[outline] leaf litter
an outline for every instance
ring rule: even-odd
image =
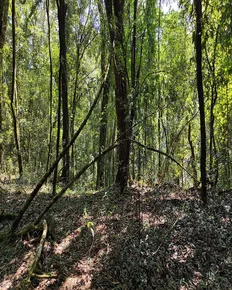
[[[232,231],[231,218],[232,214],[231,191],[227,191],[221,194],[209,191],[208,206],[203,208],[197,191],[189,191],[167,184],[153,188],[133,184],[121,196],[117,187],[113,186],[109,188],[95,193],[81,194],[69,194],[60,199],[50,210],[56,221],[56,242],[48,239],[45,244],[40,264],[40,270],[44,273],[56,272],[57,278],[32,278],[31,283],[24,289],[84,289],[101,290],[172,289],[187,290],[198,289],[232,289]],[[23,289],[23,282],[27,276],[27,272],[38,243],[33,237],[25,237],[11,243],[6,242],[0,243],[0,289]],[[0,192],[1,204],[1,212],[17,212],[27,197],[26,191],[17,196],[14,192]],[[46,193],[40,193],[35,200],[23,219],[22,224],[32,222],[38,215],[51,197]],[[11,221],[5,221],[0,224],[1,230],[9,229]]]

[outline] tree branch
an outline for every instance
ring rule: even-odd
[[[159,150],[145,145],[135,140],[133,140],[131,139],[130,141],[147,150],[149,150],[160,154],[165,156],[175,163],[181,168],[190,176],[196,181],[199,183],[200,183],[195,176],[194,176],[185,168],[176,160],[173,157],[166,153]]]

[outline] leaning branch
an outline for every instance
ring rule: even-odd
[[[100,87],[96,97],[90,109],[82,123],[67,146],[63,149],[55,161],[50,168],[44,175],[38,183],[34,189],[29,196],[24,205],[19,212],[15,220],[14,220],[10,230],[10,235],[14,235],[15,232],[18,227],[20,221],[22,217],[37,194],[42,186],[46,181],[53,171],[57,166],[59,162],[65,155],[71,146],[72,146],[84,127],[89,119],[101,95],[101,93],[105,85],[106,80],[109,72],[109,64],[108,64],[105,76],[103,81]]]
[[[130,141],[147,150],[148,150],[159,153],[160,154],[165,156],[171,160],[175,163],[181,168],[190,176],[196,181],[199,183],[200,183],[195,176],[194,176],[185,168],[176,160],[173,157],[166,153],[159,150],[145,145],[135,140],[131,139]]]

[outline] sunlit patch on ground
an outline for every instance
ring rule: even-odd
[[[190,258],[194,257],[195,250],[195,246],[193,245],[184,245],[184,247],[176,246],[178,245],[174,245],[171,247],[171,251],[173,251],[173,253],[170,258],[170,259],[179,261],[180,263],[184,263],[186,262],[188,258]]]
[[[209,196],[209,204],[207,210],[203,209],[197,194],[166,185],[163,188],[159,186],[151,190],[145,186],[134,186],[123,195],[119,196],[117,189],[113,187],[98,193],[81,196],[64,197],[54,205],[52,213],[57,223],[57,239],[53,241],[48,239],[45,244],[40,266],[42,273],[57,273],[57,278],[32,279],[30,289],[73,289],[110,290],[121,289],[132,290],[155,289],[160,290],[167,289],[192,290],[209,288],[218,290],[227,289],[232,285],[232,257],[231,242],[232,238],[231,209],[231,199],[229,194],[222,198],[216,195]],[[27,237],[20,240],[14,245],[7,245],[0,248],[0,289],[16,289],[20,281],[27,278],[27,272],[37,247],[39,239]],[[33,221],[43,208],[45,203],[51,198],[47,195],[42,193],[38,198],[28,215],[24,217],[23,222]],[[7,206],[6,210],[10,210],[13,203],[18,210],[26,197],[22,194],[19,199],[13,194],[8,196],[2,196],[2,202]],[[2,225],[8,227],[8,223]]]
[[[63,252],[67,251],[71,243],[76,240],[76,239],[79,235],[81,231],[80,227],[79,229],[74,230],[71,234],[67,235],[64,239],[63,238],[59,244],[56,244],[54,251],[54,254],[59,254],[60,256]]]

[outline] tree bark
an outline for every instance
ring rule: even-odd
[[[16,150],[18,165],[19,174],[19,178],[22,178],[23,172],[22,155],[21,157],[20,143],[19,132],[17,116],[15,105],[17,108],[17,102],[16,97],[17,99],[16,79],[16,46],[15,25],[15,16],[16,18],[15,11],[15,0],[12,0],[12,47],[13,51],[12,64],[13,71],[12,72],[12,84],[10,100],[10,104],[13,122],[14,135]]]
[[[65,27],[66,23],[65,19],[66,17],[67,5],[64,0],[57,0],[58,15],[59,27],[60,51],[60,76],[59,89],[61,92],[62,107],[63,119],[63,125],[62,144],[64,149],[69,142],[69,123],[68,102],[68,97],[67,74],[67,68],[66,70],[67,65],[66,58],[66,46]],[[70,168],[69,159],[69,152],[68,150],[63,159],[62,180],[65,183],[67,183],[69,179],[69,166]]]
[[[128,81],[126,65],[126,51],[124,41],[124,29],[123,20],[124,6],[125,0],[114,1],[110,0],[105,0],[105,4],[107,16],[110,35],[110,39],[112,48],[114,65],[115,89],[116,114],[117,116],[117,124],[119,140],[118,153],[118,168],[116,178],[116,183],[120,185],[121,193],[123,192],[125,187],[126,187],[129,176],[129,161],[130,141],[131,131],[130,127],[129,104],[127,93],[128,93],[128,86],[127,81]]]
[[[108,75],[103,92],[103,97],[101,107],[101,118],[99,144],[99,155],[104,150],[106,146],[107,128],[107,109],[109,98],[110,77],[109,75]],[[99,188],[104,186],[105,184],[104,171],[105,173],[105,163],[104,156],[103,156],[99,158],[97,165],[97,181],[96,188],[99,189]]]
[[[101,106],[101,117],[100,126],[99,147],[99,155],[104,150],[106,146],[107,128],[107,109],[109,100],[110,82],[110,74],[109,74],[106,80],[106,82],[103,91],[103,96]],[[105,33],[106,27],[103,16],[103,9],[101,1],[98,1],[98,8],[100,16],[101,26],[101,74],[104,75],[107,63],[106,52],[107,54],[107,46],[106,31]],[[97,166],[97,170],[96,189],[98,189],[104,186],[105,186],[105,179],[104,175],[105,169],[105,161],[104,156],[103,156],[98,159]]]
[[[0,48],[1,50],[4,46],[5,42],[5,38],[7,23],[8,10],[9,4],[9,0],[1,0],[0,7]]]
[[[196,39],[195,43],[196,53],[197,78],[197,85],[199,105],[200,117],[200,121],[201,143],[201,181],[202,185],[201,194],[201,198],[203,202],[204,205],[206,205],[207,201],[206,175],[206,140],[205,119],[204,96],[202,77],[202,7],[201,0],[194,0],[195,9],[196,17]]]
[[[48,149],[48,154],[47,159],[46,172],[49,168],[50,162],[50,156],[52,152],[52,119],[53,121],[52,114],[53,95],[53,66],[52,59],[51,44],[51,40],[50,21],[49,10],[50,0],[46,0],[46,12],[47,16],[48,34],[48,44],[49,62],[50,77],[49,88],[49,130]]]
[[[210,76],[211,92],[210,114],[210,133],[209,140],[210,138],[209,145],[209,175],[210,181],[214,187],[215,186],[216,186],[218,178],[218,165],[217,148],[215,140],[214,124],[215,122],[214,108],[215,108],[218,97],[217,85],[216,74],[216,70],[215,66],[216,62],[217,51],[219,32],[219,24],[216,30],[216,33],[214,42],[213,53],[211,58],[212,60],[211,62],[210,60],[206,44],[205,47],[206,59],[208,64],[210,73],[209,78]]]

